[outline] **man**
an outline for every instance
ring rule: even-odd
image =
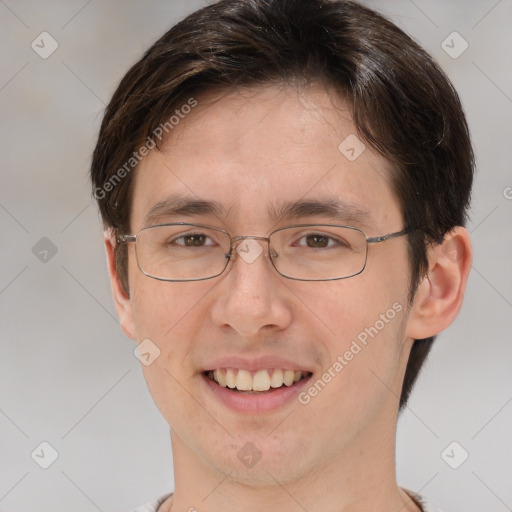
[[[294,510],[345,512],[376,510],[383,512],[432,510],[422,497],[398,487],[395,469],[396,420],[436,336],[452,322],[460,309],[471,262],[471,245],[464,224],[472,184],[473,158],[467,126],[457,94],[441,70],[423,50],[391,22],[359,4],[340,0],[224,0],[195,12],[164,35],[124,77],[107,108],[92,162],[92,182],[105,226],[105,241],[115,302],[123,332],[138,343],[144,374],[155,403],[170,426],[176,490],[139,510],[179,511]]]

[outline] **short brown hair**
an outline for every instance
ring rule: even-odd
[[[473,177],[474,159],[466,120],[459,98],[450,81],[431,57],[405,33],[385,17],[355,2],[343,0],[222,0],[193,13],[166,32],[124,76],[105,112],[92,162],[91,175],[94,191],[105,227],[117,233],[129,233],[129,226],[133,175],[125,166],[143,140],[150,140],[158,126],[166,122],[176,108],[209,89],[297,82],[305,85],[316,80],[335,89],[352,107],[352,116],[359,136],[393,164],[393,187],[401,208],[405,229],[416,228],[408,237],[411,266],[410,301],[427,267],[426,248],[429,243],[440,242],[453,227],[465,224]],[[433,341],[434,337],[415,341],[409,359],[399,406],[404,406]],[[126,292],[128,288],[125,245],[116,248],[117,269]]]

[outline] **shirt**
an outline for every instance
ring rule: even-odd
[[[170,493],[137,508],[132,512],[158,512],[159,507],[170,497],[172,493]],[[442,512],[439,510],[435,509],[420,495],[408,490],[404,489],[405,492],[410,496],[418,503],[422,510],[422,512]]]

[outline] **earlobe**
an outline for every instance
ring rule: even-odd
[[[445,235],[444,241],[428,248],[428,256],[429,266],[428,271],[418,286],[410,313],[407,330],[407,336],[413,339],[424,339],[436,335],[448,327],[454,320],[461,308],[468,277],[472,262],[472,250],[469,235],[466,229],[458,226]]]
[[[125,291],[116,267],[115,251],[116,243],[114,235],[112,231],[108,230],[104,234],[104,240],[107,258],[108,269],[115,306],[120,322],[121,329],[126,336],[132,339],[136,340],[135,328],[133,318],[133,313],[131,300],[129,294]]]

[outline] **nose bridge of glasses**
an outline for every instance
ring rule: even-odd
[[[240,235],[238,236],[232,237],[231,240],[232,247],[236,247],[241,242],[244,240],[249,240],[249,239],[258,241],[259,240],[264,241],[268,243],[271,240],[267,237],[260,236],[254,235]]]
[[[270,238],[256,235],[239,235],[231,238],[231,252],[230,250],[231,259],[234,259],[236,254],[240,255],[246,262],[251,262],[265,250],[264,245],[262,248],[262,242],[266,242],[268,249],[268,255],[271,257],[275,256],[275,252],[270,245]]]

